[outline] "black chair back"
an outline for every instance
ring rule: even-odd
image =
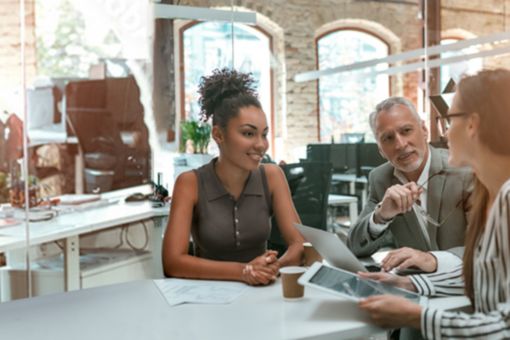
[[[303,162],[299,163],[287,164],[282,167],[288,182],[294,205],[302,223],[306,225],[324,230],[327,230],[327,212],[332,172],[332,165],[328,162]],[[268,244],[269,248],[284,252],[286,249],[286,244],[281,235],[275,218],[273,216],[271,235]]]

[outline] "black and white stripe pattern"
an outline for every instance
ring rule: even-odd
[[[448,272],[442,272],[430,274],[414,275],[410,277],[419,294],[427,296],[441,296],[464,295],[464,283],[462,273],[462,265],[460,265]]]
[[[510,179],[502,187],[489,214],[485,230],[474,253],[474,302],[475,314],[469,314],[436,310],[425,308],[421,317],[422,333],[425,338],[432,339],[440,339],[444,338],[453,339],[510,339],[510,185]],[[421,294],[429,295],[455,295],[462,294],[462,288],[461,267],[451,272],[416,276],[411,279]]]

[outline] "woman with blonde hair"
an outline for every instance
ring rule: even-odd
[[[475,312],[471,314],[438,310],[420,306],[402,298],[384,295],[367,298],[359,303],[360,308],[368,312],[376,324],[388,328],[413,327],[420,329],[423,336],[430,339],[453,338],[476,338],[491,339],[510,338],[510,94],[510,71],[502,69],[480,71],[477,75],[464,77],[459,83],[449,112],[445,118],[450,155],[449,160],[451,166],[471,166],[476,176],[474,191],[470,198],[471,208],[468,232],[466,236],[463,266],[452,272],[408,277],[399,277],[384,273],[360,274],[361,277],[383,281],[424,294],[441,295],[462,294],[462,290],[471,299]]]

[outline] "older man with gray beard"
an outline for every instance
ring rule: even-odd
[[[389,252],[382,262],[383,270],[416,268],[426,272],[444,271],[461,263],[466,222],[466,203],[471,182],[471,172],[450,169],[447,164],[448,151],[444,149],[436,149],[427,143],[428,129],[414,107],[406,98],[392,97],[378,104],[375,111],[370,116],[370,124],[381,154],[389,161],[369,173],[369,198],[356,223],[351,227],[348,240],[349,246],[357,256],[369,256],[384,246],[390,246],[398,249]]]

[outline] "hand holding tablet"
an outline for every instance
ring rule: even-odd
[[[417,303],[423,298],[415,293],[384,283],[362,278],[352,273],[337,268],[329,267],[323,264],[316,262],[297,280],[300,284],[312,287],[346,298],[356,301],[375,295],[389,294],[403,297]]]
[[[392,274],[387,272],[379,271],[381,272],[357,272],[358,276],[363,279],[370,280],[378,282],[403,289],[411,292],[415,292],[416,288],[412,282],[409,276],[405,276],[401,275],[397,272]]]

